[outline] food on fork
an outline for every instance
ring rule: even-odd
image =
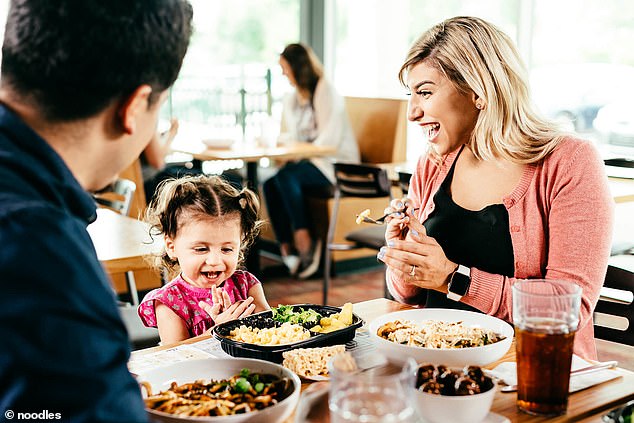
[[[366,209],[357,215],[356,220],[356,224],[359,225],[363,222],[364,218],[365,217],[369,217],[370,213],[370,209]]]

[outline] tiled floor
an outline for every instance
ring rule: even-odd
[[[271,307],[279,304],[322,303],[322,295],[323,279],[319,276],[306,280],[299,280],[290,277],[282,266],[269,260],[263,260],[260,279],[263,284],[266,297]],[[327,303],[331,305],[339,306],[347,302],[358,302],[383,297],[384,293],[384,271],[381,267],[371,270],[361,270],[357,273],[337,276],[332,279],[331,287]]]

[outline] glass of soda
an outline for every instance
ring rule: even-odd
[[[582,287],[573,282],[560,280],[540,279],[517,280],[512,289],[513,299],[513,321],[516,331],[516,349],[518,390],[517,403],[520,410],[534,415],[551,416],[565,414],[567,408],[571,365],[573,350],[574,336],[578,326]]]

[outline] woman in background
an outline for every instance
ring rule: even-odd
[[[512,40],[493,25],[475,17],[455,17],[447,20],[426,31],[412,46],[398,76],[411,93],[408,119],[421,127],[423,139],[430,144],[428,153],[419,160],[411,181],[407,201],[395,200],[392,205],[400,214],[389,220],[386,233],[387,247],[379,251],[379,258],[388,265],[386,278],[390,292],[400,301],[430,307],[457,308],[482,312],[511,322],[511,288],[517,279],[545,278],[571,280],[583,289],[579,327],[575,337],[574,352],[585,358],[596,359],[592,316],[606,272],[612,232],[612,202],[602,160],[591,143],[562,133],[536,113],[531,105],[524,67]]]
[[[331,193],[334,181],[333,161],[359,162],[358,147],[348,120],[343,99],[325,78],[321,64],[310,48],[302,44],[289,44],[281,54],[279,61],[283,73],[296,90],[284,97],[283,108],[283,126],[287,133],[287,139],[296,142],[305,142],[336,147],[337,151],[332,157],[311,159],[285,163],[274,176],[264,183],[264,195],[272,226],[280,246],[282,258],[290,273],[303,279],[312,276],[319,268],[322,247],[321,240],[312,238],[309,222],[309,215],[305,202],[306,194],[312,192],[317,194],[326,192]]]

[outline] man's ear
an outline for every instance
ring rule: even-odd
[[[149,103],[149,97],[152,92],[152,88],[149,85],[145,84],[136,88],[124,101],[119,108],[118,115],[120,119],[120,123],[125,133],[129,135],[134,133],[136,129],[137,118],[139,114],[147,110]]]

